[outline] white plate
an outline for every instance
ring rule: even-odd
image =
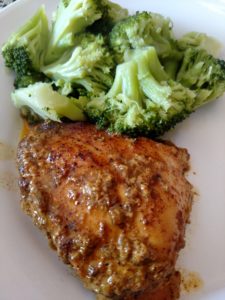
[[[202,108],[166,136],[180,146],[188,148],[192,158],[192,169],[190,173],[190,179],[200,194],[194,205],[190,225],[187,231],[187,244],[180,256],[179,265],[189,271],[197,271],[203,281],[203,287],[197,292],[181,297],[184,299],[225,300],[225,294],[225,182],[225,97]],[[15,162],[8,156],[8,160],[1,160],[1,143],[0,146],[0,235],[1,239],[0,250],[0,300],[62,300],[83,300],[94,299],[94,295],[83,289],[82,285],[58,259],[55,253],[49,249],[46,239],[32,224],[30,219],[23,215],[19,207],[19,192],[12,189],[16,174]],[[179,35],[188,31],[194,30],[207,33],[218,38],[221,42],[225,42],[225,0],[182,0],[134,1],[122,0],[118,2],[131,9],[131,11],[144,9],[161,13],[166,16],[170,16],[174,22],[175,32]],[[18,112],[11,103],[9,94],[12,88],[12,77],[3,66],[2,58],[0,60],[1,107],[0,112],[0,142],[9,144],[15,148],[18,141],[18,135],[20,128],[20,123]],[[3,10],[0,14],[0,46],[6,40],[10,33],[17,29],[22,23],[34,13],[41,3],[45,3],[48,13],[55,9],[58,0],[20,0]],[[221,57],[225,57],[223,52]]]

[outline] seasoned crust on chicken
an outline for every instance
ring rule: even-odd
[[[161,284],[153,290],[151,288],[143,290],[143,291],[138,293],[129,295],[122,298],[124,300],[174,300],[179,299],[180,294],[180,290],[181,278],[180,272],[176,271],[171,275]],[[101,295],[97,295],[97,300],[109,300],[112,299]]]
[[[41,229],[45,231],[52,246],[65,263],[71,265],[77,274],[83,281],[85,286],[97,293],[113,299],[123,299],[139,293],[146,289],[153,290],[175,272],[175,264],[179,251],[184,245],[185,226],[188,221],[193,197],[192,187],[184,176],[189,166],[189,156],[187,151],[161,142],[156,142],[146,138],[139,138],[133,139],[97,130],[94,125],[83,123],[63,124],[45,123],[32,129],[26,138],[21,141],[18,148],[18,164],[20,176],[19,182],[22,196],[22,209],[32,217],[34,223]]]

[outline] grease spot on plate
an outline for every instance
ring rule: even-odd
[[[197,272],[190,271],[184,270],[186,269],[182,269],[180,270],[181,276],[181,291],[184,293],[191,293],[200,290],[203,286],[203,281],[200,276]]]
[[[18,188],[17,183],[17,179],[16,175],[11,172],[6,171],[1,173],[0,174],[0,188],[7,189],[5,190],[12,191],[17,191]]]

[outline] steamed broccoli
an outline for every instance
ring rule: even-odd
[[[91,25],[91,26],[87,29],[93,33],[97,33],[108,34],[116,23],[128,17],[128,10],[115,3],[108,0],[101,0],[102,12],[102,17]]]
[[[170,77],[175,80],[180,65],[187,49],[191,48],[202,49],[206,50],[208,54],[215,55],[215,57],[218,53],[221,45],[220,44],[217,40],[203,33],[193,32],[189,32],[184,35],[179,39],[176,42],[177,51],[179,51],[179,55],[175,57],[170,57],[162,58],[161,61],[164,66],[165,70]]]
[[[99,127],[107,128],[111,131],[121,133],[130,134],[135,136],[139,134],[152,137],[159,136],[176,125],[176,123],[184,119],[197,108],[209,100],[209,97],[199,97],[205,90],[205,86],[209,81],[215,83],[210,85],[212,89],[212,94],[218,96],[225,91],[225,83],[224,72],[221,67],[222,63],[218,60],[217,67],[221,71],[220,76],[214,78],[215,72],[210,73],[211,66],[208,64],[208,77],[205,77],[205,84],[200,84],[198,89],[194,89],[189,88],[188,84],[182,85],[186,72],[183,66],[180,71],[180,82],[170,79],[161,66],[154,47],[149,47],[134,51],[130,51],[129,55],[124,56],[128,59],[125,63],[118,65],[113,86],[107,94],[92,99],[86,106],[86,112],[89,118],[97,123]],[[192,78],[192,73],[188,77]],[[219,94],[217,90],[219,84]],[[196,66],[198,70],[198,61]]]
[[[56,81],[60,80],[60,85],[64,94],[68,94],[72,91],[74,87],[82,86],[89,92],[93,94],[98,94],[101,92],[109,89],[113,82],[113,74],[114,62],[111,54],[108,49],[103,37],[100,35],[95,36],[95,35],[88,33],[82,34],[76,36],[76,46],[72,50],[68,51],[57,61],[49,65],[42,68],[44,74]]]
[[[203,49],[192,48],[188,48],[185,52],[183,60],[181,66],[177,75],[177,81],[186,87],[192,90],[195,90],[198,95],[197,97],[198,99],[199,105],[219,97],[224,93],[225,89],[225,61],[215,58],[209,54]]]
[[[47,83],[38,82],[25,88],[21,88],[16,90],[12,93],[12,99],[14,103],[17,108],[22,109],[27,108],[36,114],[43,119],[48,119],[59,122],[62,117],[68,118],[71,120],[78,120],[82,121],[86,119],[82,111],[82,108],[86,102],[86,98],[81,98],[80,100],[74,99],[69,98],[60,94],[53,90],[51,84]]]
[[[47,54],[45,58],[46,65],[47,64],[51,63],[61,57],[65,50],[68,50],[68,48],[73,47],[75,43],[75,36],[76,34],[84,31],[88,26],[92,24],[97,20],[101,18],[102,14],[102,6],[100,0],[60,0],[58,7],[52,26],[52,30],[48,46]]]
[[[218,51],[221,47],[221,44],[214,38],[207,35],[203,33],[193,32],[189,32],[184,35],[179,39],[177,41],[178,48],[183,51],[187,50],[189,48],[193,48],[204,49],[210,54],[215,56],[218,55]]]
[[[44,7],[41,7],[33,17],[23,26],[19,30],[13,34],[5,44],[2,49],[3,58],[4,58],[6,66],[14,71],[19,80],[21,76],[25,76],[30,75],[35,72],[39,71],[43,64],[45,49],[48,39],[49,35],[48,22],[45,12]]]
[[[119,63],[123,62],[123,56],[126,50],[130,49],[134,49],[141,48],[147,46],[153,46],[155,47],[160,58],[179,56],[179,52],[176,48],[176,44],[174,39],[172,29],[172,25],[171,21],[156,13],[142,12],[141,13],[137,12],[136,15],[131,16],[119,22],[115,25],[110,33],[109,41],[112,48],[115,51],[117,60]]]
[[[215,58],[210,54],[214,54],[219,45],[206,35],[192,32],[185,35],[178,40],[174,38],[171,21],[156,13],[144,12],[138,12],[132,16],[128,17],[128,11],[120,6],[108,0],[60,0],[57,10],[53,18],[51,31],[49,31],[47,18],[43,7],[18,31],[12,35],[2,49],[5,65],[13,70],[16,76],[14,85],[16,89],[12,94],[13,103],[21,110],[21,114],[33,122],[45,119],[60,121],[66,118],[73,120],[85,120],[86,116],[103,128],[108,128],[110,131],[134,135],[158,136],[175,126],[177,122],[181,121],[200,106],[222,95],[225,90],[225,62]]]
[[[23,88],[28,87],[28,86],[37,82],[50,82],[50,79],[43,74],[44,73],[38,72],[31,72],[30,74],[19,76],[17,75],[14,82],[14,86],[16,89],[21,88]]]

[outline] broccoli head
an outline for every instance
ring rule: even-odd
[[[2,53],[6,66],[14,71],[18,77],[29,75],[34,71],[38,72],[43,64],[45,49],[48,39],[49,34],[48,23],[47,17],[43,6],[37,12],[31,19],[9,38],[9,39],[4,45],[2,49]]]
[[[113,28],[110,34],[109,40],[112,48],[115,51],[118,62],[122,62],[125,51],[129,49],[135,49],[144,47],[149,46],[153,46],[155,47],[160,58],[179,55],[179,51],[177,51],[175,41],[173,35],[172,28],[172,24],[170,20],[160,15],[155,13],[145,12],[138,13],[125,19],[117,23]]]
[[[52,25],[52,29],[48,46],[47,54],[45,58],[46,65],[56,60],[69,48],[74,46],[75,42],[75,35],[83,31],[97,20],[101,18],[102,14],[102,8],[100,0],[60,0],[56,14]]]
[[[177,81],[186,87],[197,92],[199,105],[219,97],[224,93],[225,89],[225,61],[218,59],[207,53],[205,49],[189,48],[185,51],[183,60],[180,68],[177,75]]]
[[[29,111],[32,112],[31,114],[39,116],[39,118],[44,119],[48,119],[59,122],[61,118],[65,117],[71,120],[76,121],[84,121],[86,118],[82,111],[82,107],[86,104],[86,98],[75,99],[64,96],[53,90],[51,84],[39,82],[28,86],[29,87],[24,88],[20,88],[16,90],[12,93],[12,99],[14,103],[17,108],[22,109],[22,112],[27,112],[22,114],[28,119],[30,115]]]
[[[195,108],[195,104],[196,96],[195,92],[185,87],[181,84],[170,79],[164,71],[158,59],[156,51],[154,47],[150,47],[136,51],[129,55],[125,63],[118,65],[114,82],[112,87],[107,94],[96,97],[87,103],[85,111],[89,118],[98,124],[99,127],[108,128],[111,132],[123,133],[135,136],[139,134],[152,137],[159,136],[174,126],[178,122],[186,118]]]
[[[42,68],[44,74],[56,81],[60,80],[61,89],[64,81],[66,88],[66,90],[71,92],[73,90],[73,86],[83,86],[89,93],[97,94],[108,89],[112,85],[113,77],[114,62],[111,54],[108,49],[103,36],[99,35],[96,36],[89,33],[84,33],[76,36],[76,46],[72,50],[68,51],[57,61],[49,65]]]

